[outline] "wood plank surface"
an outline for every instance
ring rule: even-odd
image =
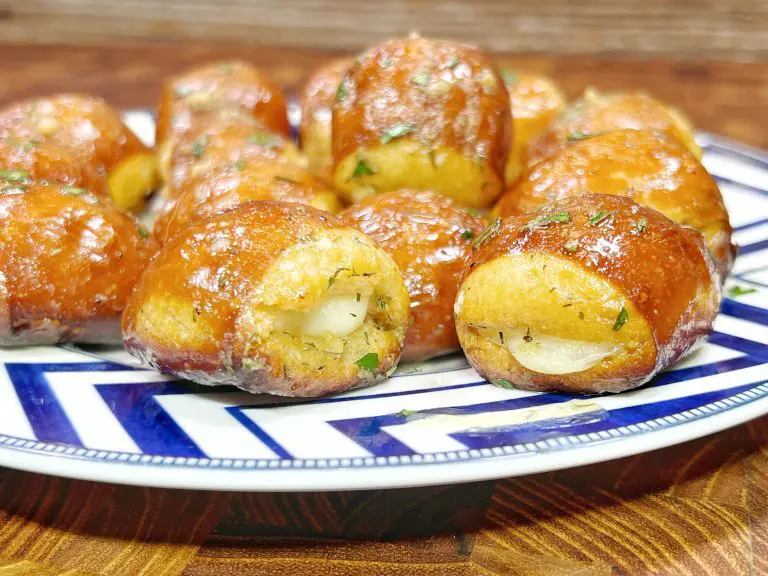
[[[629,53],[693,59],[718,58],[764,61],[768,55],[768,4],[763,0],[639,0],[574,2],[567,0],[378,0],[374,2],[355,0],[114,0],[5,0],[6,8],[0,15],[0,38],[9,41],[44,42],[111,42],[121,39],[174,41],[194,39],[200,41],[266,44],[295,47],[359,49],[381,39],[417,30],[427,35],[458,39],[496,51],[562,53]]]
[[[768,417],[749,424],[676,447],[602,464],[522,478],[443,487],[342,493],[258,494],[166,490],[109,485],[0,469],[0,576],[199,576],[319,574],[509,576],[768,575]],[[312,68],[336,53],[268,47],[184,45],[82,46],[0,45],[0,100],[72,90],[98,93],[121,107],[154,106],[164,76],[207,59],[242,57],[265,68],[286,86],[293,89]],[[573,97],[590,83],[606,89],[644,88],[684,108],[699,126],[768,149],[764,112],[768,103],[768,65],[713,62],[682,64],[664,60],[640,61],[583,55],[560,58],[498,55],[499,61],[512,66],[553,74]]]

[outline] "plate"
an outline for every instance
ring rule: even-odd
[[[726,298],[709,343],[643,388],[617,395],[588,398],[500,389],[483,381],[460,354],[417,365],[402,365],[386,383],[325,398],[301,401],[250,395],[232,388],[207,388],[178,381],[139,367],[124,350],[115,348],[42,347],[0,350],[0,465],[49,474],[116,483],[199,489],[276,491],[372,489],[465,482],[536,473],[622,457],[676,444],[724,429],[768,413],[768,154],[711,135],[699,134],[706,166],[719,180],[741,250],[725,289],[742,288],[739,298]],[[149,142],[153,129],[151,114],[137,112],[126,114],[126,121]]]

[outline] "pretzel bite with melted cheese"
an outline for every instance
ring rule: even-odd
[[[582,393],[618,392],[640,386],[708,337],[721,300],[720,285],[715,267],[700,233],[672,222],[657,212],[619,196],[591,195],[555,202],[539,212],[497,220],[478,238],[461,282],[455,305],[457,333],[468,359],[482,376],[500,385],[530,390]]]
[[[508,93],[495,67],[483,53],[474,48],[450,42],[412,37],[390,41],[368,50],[349,69],[339,87],[332,113],[332,146],[335,187],[354,203],[374,194],[405,188],[435,190],[469,207],[481,208],[489,206],[502,190],[504,183],[504,169],[511,139],[511,119]]]
[[[163,244],[184,230],[192,223],[222,212],[252,200],[270,200],[306,204],[333,214],[340,210],[340,203],[336,194],[305,169],[295,164],[283,162],[268,158],[254,157],[217,167],[206,173],[186,180],[177,191],[178,197],[174,203],[168,203],[172,207],[161,215],[155,223],[154,230],[156,236]]]
[[[525,151],[529,142],[547,128],[550,123],[566,109],[566,99],[562,91],[552,79],[541,75],[523,72],[518,72],[503,68],[499,71],[509,93],[512,112],[513,139],[506,166],[505,175],[507,184],[513,183],[520,177],[526,166],[526,156]]]
[[[101,199],[81,188],[70,186],[12,182],[6,180],[0,189],[0,212],[3,216],[0,228],[0,346],[47,344],[69,341],[108,343],[120,341],[120,317],[131,291],[158,248],[148,231],[108,200]]]
[[[305,167],[306,159],[289,139],[269,131],[257,121],[245,116],[232,116],[211,118],[178,136],[166,159],[160,161],[167,174],[165,196],[174,199],[187,180],[205,174],[212,169],[224,165],[234,165],[251,158],[264,157],[292,163]]]
[[[375,383],[394,371],[402,350],[409,319],[409,297],[400,273],[392,258],[364,234],[340,224],[332,215],[298,204],[254,201],[194,224],[166,246],[144,275],[123,317],[124,344],[132,354],[159,370],[208,385],[229,384],[251,391],[287,396],[317,396]]]
[[[331,148],[331,122],[333,102],[340,96],[339,87],[345,72],[354,63],[352,59],[345,58],[332,61],[316,70],[306,82],[300,95],[302,111],[299,135],[301,148],[308,160],[308,166],[311,172],[329,184],[333,183],[333,160]]]
[[[161,147],[170,139],[194,127],[199,120],[223,112],[246,115],[258,120],[268,131],[288,137],[290,133],[285,97],[280,87],[265,74],[247,63],[239,61],[227,61],[210,63],[184,72],[168,80],[164,85],[157,118],[156,145]]]
[[[731,242],[732,227],[717,184],[697,159],[676,140],[660,132],[623,130],[603,134],[576,142],[555,156],[536,165],[498,201],[493,211],[493,215],[505,217],[535,210],[551,201],[594,193],[627,196],[639,204],[655,209],[679,224],[697,229],[702,233],[724,279],[733,263],[735,248]]]
[[[529,143],[527,151],[527,165],[531,166],[542,160],[553,156],[568,145],[599,134],[624,129],[662,131],[680,141],[697,159],[701,159],[701,151],[695,140],[693,128],[689,120],[677,109],[659,101],[644,93],[601,93],[593,89],[584,92],[583,98],[570,107],[543,132]]]
[[[35,178],[86,187],[96,193],[104,189],[103,179],[115,203],[123,209],[138,210],[143,206],[144,199],[156,188],[158,175],[154,153],[145,146],[122,121],[118,113],[98,97],[76,94],[63,94],[50,97],[25,100],[0,109],[0,157],[4,166],[14,166],[27,171]]]
[[[420,361],[459,349],[453,317],[453,306],[460,278],[472,241],[485,227],[485,222],[451,199],[430,191],[401,190],[375,196],[351,207],[339,215],[341,221],[355,227],[373,239],[393,257],[403,274],[411,299],[412,324],[408,330],[403,356],[404,361]]]

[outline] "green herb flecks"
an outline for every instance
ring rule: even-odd
[[[338,275],[343,271],[351,271],[350,269],[345,267],[343,267],[336,269],[336,270],[329,278],[328,282],[328,286],[329,288],[333,285],[336,280]]]
[[[344,79],[342,79],[337,88],[336,93],[336,102],[342,102],[346,99],[347,93]]]
[[[379,364],[379,359],[378,354],[374,352],[371,352],[366,354],[362,357],[356,361],[356,365],[361,369],[366,370],[370,372],[374,372],[378,368]]]
[[[204,153],[209,141],[209,137],[206,135],[204,135],[200,138],[191,144],[191,153],[194,157],[199,159]]]
[[[26,180],[29,178],[29,174],[27,171],[15,169],[7,169],[3,170],[0,170],[0,178],[12,182],[18,182]]]
[[[137,231],[140,236],[144,239],[148,239],[149,238],[151,234],[149,230],[144,226],[144,225],[141,224],[137,225]]]
[[[500,70],[500,74],[505,86],[510,87],[517,83],[518,79],[518,75],[513,71],[507,68],[503,68]]]
[[[301,182],[293,178],[286,176],[280,175],[276,175],[274,178],[275,180],[280,181],[286,182],[294,184],[301,184]]]
[[[472,230],[464,230],[461,234],[461,238],[465,240],[472,240],[474,236],[474,234]]]
[[[407,418],[415,413],[415,411],[404,409],[397,413],[398,416],[401,416]]]
[[[364,158],[359,156],[357,159],[357,163],[353,172],[352,177],[354,179],[359,178],[363,176],[370,175],[374,175],[375,171],[371,167]]]
[[[595,134],[591,134],[585,133],[578,129],[570,132],[567,136],[568,142],[576,142],[588,139],[597,135]]]
[[[604,221],[612,222],[615,217],[615,213],[602,210],[592,215],[588,220],[588,224],[595,226],[599,224]]]
[[[274,135],[266,133],[256,133],[248,138],[248,142],[252,143],[264,148],[272,148],[276,147],[279,143],[279,138]]]
[[[448,61],[447,66],[449,69],[453,69],[457,67],[460,62],[459,58],[456,56],[454,56]]]
[[[420,71],[415,74],[411,77],[411,81],[415,84],[423,87],[429,84],[430,80],[430,74],[426,71]]]
[[[523,227],[525,229],[534,230],[558,223],[566,223],[570,222],[570,214],[567,212],[554,212],[556,213],[542,214],[534,218]]]
[[[411,133],[415,130],[415,126],[411,124],[398,124],[383,131],[380,137],[380,142],[383,144],[387,144],[393,140]]]
[[[481,232],[473,242],[473,247],[479,247],[487,241],[498,233],[501,227],[501,223],[502,219],[498,216],[492,223]]]
[[[243,160],[239,160],[235,162],[234,162],[232,166],[236,171],[240,171],[244,169],[247,163]]]
[[[729,298],[736,298],[745,295],[758,292],[757,288],[749,287],[745,287],[738,285],[733,285],[728,289],[727,294]]]
[[[570,240],[564,244],[564,249],[566,252],[573,253],[577,251],[579,246],[579,242],[577,239],[574,239]]]
[[[74,196],[79,196],[88,192],[89,191],[84,188],[73,186],[63,186],[59,189],[66,194]]]
[[[647,229],[648,223],[647,218],[643,217],[638,220],[634,222],[634,225],[635,229],[638,233],[642,233]]]
[[[613,331],[619,331],[624,325],[628,319],[628,312],[623,306],[617,317],[613,325]]]
[[[499,378],[491,379],[491,383],[495,386],[510,390],[515,389],[514,385],[506,379]]]

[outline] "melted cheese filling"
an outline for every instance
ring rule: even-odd
[[[509,334],[505,332],[506,346],[518,362],[524,367],[537,373],[555,375],[582,372],[596,365],[604,359],[618,352],[622,347],[615,344],[590,342],[566,339],[551,336],[531,334],[521,330]]]
[[[347,336],[363,325],[367,312],[370,297],[354,294],[324,295],[309,311],[281,311],[277,313],[275,320],[275,327],[280,330],[312,336],[319,336],[329,333],[338,337]]]

